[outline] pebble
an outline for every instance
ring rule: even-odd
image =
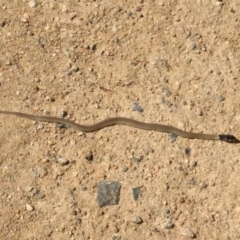
[[[98,189],[97,198],[98,199],[96,199],[100,208],[101,207],[112,205],[117,205],[119,202],[121,185],[119,182],[115,181],[102,181],[97,184]]]
[[[121,240],[121,235],[117,234],[115,234],[112,236],[112,240]]]
[[[165,102],[164,102],[168,107],[172,107],[173,105],[169,100],[165,100]]]
[[[164,94],[168,97],[172,94],[171,90],[167,87],[164,87],[162,90]]]
[[[135,201],[137,201],[139,197],[141,189],[141,187],[136,187],[132,189],[133,193],[133,197]]]
[[[191,43],[191,47],[190,45],[191,50],[195,50],[196,48],[196,44],[195,43]]]
[[[133,111],[142,112],[144,111],[142,107],[140,106],[138,102],[134,102],[133,105],[132,111],[133,109]]]
[[[203,189],[204,189],[208,187],[208,184],[206,182],[202,182],[200,186],[202,190]]]
[[[57,155],[56,160],[59,164],[63,166],[64,165],[68,164],[69,162],[69,160],[64,158],[60,156],[58,156]]]
[[[70,20],[73,20],[77,15],[77,13],[76,12],[72,12],[71,14],[70,12]]]
[[[197,162],[195,161],[194,160],[191,164],[192,169],[193,167],[197,167]]]
[[[171,143],[175,142],[177,139],[178,135],[174,133],[170,133],[169,135]]]
[[[38,3],[36,0],[30,0],[28,4],[29,6],[29,7],[33,8],[37,7]]]
[[[188,146],[186,149],[185,147],[185,153],[188,157],[191,153],[191,150]]]
[[[139,156],[141,157],[133,157],[134,161],[137,162],[141,162],[143,160],[143,156]]]
[[[37,199],[43,199],[45,196],[45,194],[40,192],[39,191],[36,195]]]
[[[143,222],[142,218],[136,215],[134,216],[133,216],[131,220],[133,223],[140,224]]]
[[[163,225],[162,223],[162,228],[168,229],[172,229],[174,226],[174,225],[170,219],[166,221],[164,221]]]
[[[92,151],[89,151],[89,152],[85,157],[86,160],[89,161],[93,161],[93,155]]]
[[[216,2],[216,6],[222,6],[224,4],[222,0],[217,0]]]
[[[34,209],[34,207],[29,204],[26,204],[26,207],[27,211],[32,212]]]
[[[127,172],[129,168],[127,166],[123,166],[122,169],[123,172]]]
[[[221,94],[218,98],[218,102],[221,102],[225,100],[225,99]]]
[[[29,19],[30,17],[28,13],[24,13],[22,18],[20,20],[21,22],[28,23],[29,21]]]
[[[164,217],[167,219],[171,218],[170,217],[170,213],[171,213],[170,209],[165,209],[164,212]]]
[[[188,228],[184,228],[182,229],[180,234],[185,237],[188,238],[195,238],[196,237],[194,233]]]
[[[189,180],[188,184],[191,185],[196,185],[196,180],[194,179],[190,179],[192,180]]]
[[[202,116],[203,115],[203,111],[199,108],[197,109],[197,113],[196,113],[198,116]]]
[[[27,192],[31,192],[33,189],[34,188],[30,185],[29,184],[26,188],[25,186],[25,191]]]
[[[68,113],[66,112],[68,111],[62,110],[61,109],[59,116],[62,118],[66,117]]]
[[[169,83],[169,79],[165,77],[164,76],[163,82],[165,83]]]

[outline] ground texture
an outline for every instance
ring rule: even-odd
[[[240,139],[240,71],[240,42],[239,38],[240,20],[240,1],[207,0],[161,1],[146,0],[130,1],[45,0],[15,1],[0,0],[0,109],[25,112],[32,114],[58,116],[67,112],[67,118],[82,124],[92,124],[109,117],[124,116],[147,122],[168,124],[189,131],[220,134],[231,133]],[[114,126],[91,133],[82,133],[70,128],[59,128],[54,124],[37,122],[12,116],[0,115],[0,198],[0,239],[95,239],[125,240],[130,239],[168,239],[231,240],[240,239],[240,145],[214,141],[194,140],[179,138],[175,141],[166,133],[145,131],[126,126]],[[99,181],[116,182],[121,186],[118,204],[100,207],[97,198]],[[133,192],[136,187],[141,192],[134,200]]]

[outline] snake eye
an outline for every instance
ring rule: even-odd
[[[235,136],[231,135],[219,135],[219,139],[222,141],[224,141],[230,143],[239,143],[240,142]]]

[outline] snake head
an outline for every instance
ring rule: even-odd
[[[219,135],[219,139],[222,141],[224,141],[230,143],[240,143],[240,142],[235,136],[226,134],[227,135]]]

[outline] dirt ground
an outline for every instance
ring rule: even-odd
[[[239,38],[240,20],[240,1],[197,0],[169,1],[140,0],[136,1],[43,0],[17,1],[0,0],[0,109],[42,115],[59,116],[66,110],[66,118],[82,124],[92,124],[109,117],[127,117],[146,122],[167,124],[189,131],[218,134],[231,133],[240,139],[240,81],[240,42]],[[83,133],[70,128],[59,128],[54,124],[34,121],[7,115],[0,115],[0,181],[0,239],[84,239],[140,240],[171,239],[232,240],[240,239],[240,145],[214,141],[179,138],[174,142],[167,133],[141,130],[126,126],[114,126],[90,133]],[[117,181],[121,186],[119,204],[101,207],[97,203],[98,183],[102,181]],[[140,195],[136,201],[133,196],[133,189],[140,186]],[[60,156],[69,163],[63,164],[59,161]],[[92,152],[92,161],[85,159]]]

